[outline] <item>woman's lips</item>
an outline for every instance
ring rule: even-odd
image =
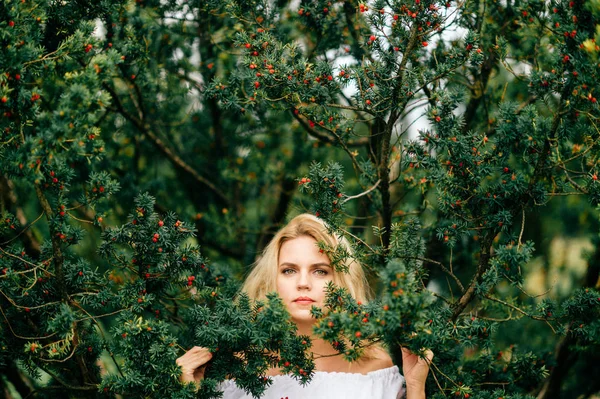
[[[306,297],[301,297],[296,299],[292,302],[299,304],[311,304],[315,302],[315,301],[310,298]]]

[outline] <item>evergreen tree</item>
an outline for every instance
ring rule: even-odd
[[[597,0],[507,1],[374,0],[370,1],[165,0],[99,1],[5,0],[0,7],[0,382],[6,397],[174,397],[217,397],[219,381],[234,377],[239,386],[257,396],[271,383],[264,371],[275,365],[306,383],[314,370],[309,338],[299,335],[276,294],[257,304],[237,294],[247,268],[290,214],[311,211],[352,243],[353,253],[319,244],[342,273],[342,260],[353,256],[367,268],[377,298],[368,304],[359,303],[337,286],[328,287],[327,311],[314,308],[315,330],[347,359],[356,360],[370,344],[384,342],[399,363],[401,345],[416,352],[429,347],[436,353],[428,384],[428,397],[519,398],[589,397],[600,391],[597,367],[600,311],[597,205],[600,201],[598,123],[600,4]],[[584,268],[559,291],[549,276],[536,294],[528,291],[541,268],[551,275],[552,237],[573,237],[593,243]],[[175,359],[195,345],[208,347],[214,355],[200,390],[180,383]]]

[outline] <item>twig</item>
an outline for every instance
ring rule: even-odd
[[[444,390],[441,386],[434,371],[435,370],[430,370],[433,372],[431,373],[435,381],[437,386],[440,391],[444,396],[444,397],[448,397],[447,396],[444,391]],[[433,362],[429,363],[432,364],[433,364]]]
[[[1,290],[0,291],[0,292],[14,307],[22,309],[37,309],[45,307],[51,305],[59,304],[62,302],[58,301],[45,303],[41,305],[35,306],[26,306],[18,305],[13,299],[8,296]]]
[[[530,314],[516,306],[509,303],[498,298],[486,294],[485,297],[486,298],[493,301],[497,302],[514,310],[532,319],[546,322],[553,332],[553,333],[557,334],[553,326],[549,323],[547,318],[545,318],[533,315]]]
[[[74,386],[70,384],[67,383],[59,377],[53,372],[39,365],[38,365],[42,370],[48,374],[64,387],[71,390],[84,391],[88,391],[97,390],[98,388],[96,385],[87,387],[78,386]]]
[[[316,129],[311,128],[300,116],[295,114],[292,109],[292,115],[302,126],[306,130],[309,135],[325,143],[332,144],[337,144],[338,140]],[[346,143],[348,147],[353,147],[366,145],[369,141],[367,137],[362,137],[354,140],[350,140]]]
[[[12,334],[17,338],[25,340],[40,340],[50,338],[57,334],[56,333],[56,332],[46,336],[40,337],[29,337],[21,336],[15,333],[10,323],[3,310],[2,306],[0,306],[0,312],[3,316]]]
[[[519,250],[522,245],[522,238],[525,226],[525,209],[523,206],[522,211],[522,221],[521,228],[518,240],[518,248]]]
[[[349,201],[355,199],[359,198],[368,194],[372,191],[377,188],[381,181],[381,179],[379,179],[372,187],[365,191],[359,194],[345,198],[342,202],[342,204],[344,204]]]
[[[16,236],[2,243],[0,243],[0,246],[3,246],[11,242],[16,239],[23,234],[33,225],[38,221],[39,221],[44,214],[44,212],[42,212],[36,219],[27,226],[22,229]]]
[[[419,260],[425,262],[434,264],[440,266],[440,268],[450,276],[452,277],[457,284],[463,293],[465,291],[464,287],[461,282],[456,275],[449,270],[440,262],[430,259],[422,257],[403,257],[403,259],[412,259]]]
[[[107,340],[101,325],[99,321],[79,304],[75,303],[73,304],[85,313],[91,318],[98,328],[99,331],[105,341],[107,341]],[[110,356],[114,363],[121,377],[125,377],[124,376],[118,363],[114,357],[112,351],[108,351]]]
[[[119,113],[133,124],[137,129],[148,137],[169,160],[196,180],[207,187],[221,199],[225,205],[229,205],[229,200],[222,191],[217,188],[214,184],[202,176],[169,148],[167,146],[158,136],[151,131],[148,125],[144,125],[143,121],[140,120],[130,114],[126,111],[117,94],[112,88],[107,85],[103,85],[109,93],[114,101]]]
[[[26,274],[35,271],[36,269],[40,269],[52,276],[55,275],[42,267],[43,263],[38,265],[34,263],[30,262],[23,258],[17,255],[12,254],[6,251],[0,247],[0,251],[6,255],[12,257],[13,257],[26,264],[27,264],[34,267],[33,268],[28,270],[13,272],[13,274]],[[51,258],[47,260],[51,260],[53,258]]]

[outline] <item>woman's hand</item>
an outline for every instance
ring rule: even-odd
[[[407,393],[406,398],[408,399],[425,398],[425,384],[429,370],[429,366],[433,357],[433,352],[428,349],[425,353],[425,358],[422,358],[405,348],[402,348],[403,372],[406,382]]]
[[[175,361],[181,367],[182,373],[179,380],[186,383],[192,382],[199,383],[204,377],[207,362],[212,358],[212,354],[207,348],[195,346]]]

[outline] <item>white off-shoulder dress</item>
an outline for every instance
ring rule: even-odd
[[[396,365],[388,368],[378,370],[363,374],[339,372],[328,372],[316,371],[310,383],[303,386],[294,378],[288,375],[279,375],[271,377],[273,382],[262,395],[260,399],[332,399],[336,398],[361,399],[393,399],[404,398],[405,393],[404,384],[404,379]],[[223,399],[251,399],[253,397],[237,386],[233,380],[226,380],[219,386],[223,392]]]

